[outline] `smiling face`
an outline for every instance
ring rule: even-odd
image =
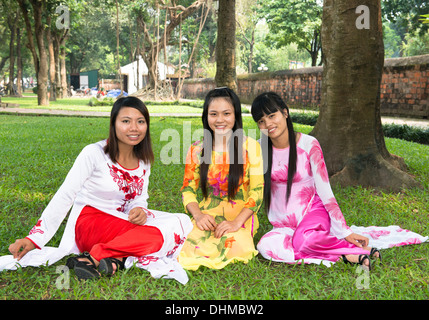
[[[212,100],[208,108],[208,124],[211,130],[217,135],[228,135],[232,134],[232,130],[235,124],[235,117],[234,108],[230,101],[221,97],[219,97]]]
[[[139,144],[145,138],[147,129],[147,123],[142,113],[138,110],[134,108],[130,107],[123,107],[119,112],[116,119],[115,124],[115,129],[119,147],[124,146],[134,146]]]
[[[282,111],[284,112],[278,111],[269,114],[265,114],[258,120],[257,124],[260,130],[264,130],[268,136],[272,140],[274,145],[276,140],[283,140],[288,137],[288,131],[287,124],[286,120],[288,116],[286,110]]]

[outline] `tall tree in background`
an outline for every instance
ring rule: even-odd
[[[208,0],[198,0],[191,3],[186,7],[176,3],[177,1],[173,0],[167,1],[163,0],[154,1],[153,7],[146,1],[136,1],[134,5],[134,10],[137,17],[137,22],[143,33],[143,42],[141,48],[140,54],[148,68],[149,72],[149,84],[151,88],[155,88],[158,76],[157,67],[158,53],[168,45],[174,29],[178,26],[204,4],[208,2]],[[165,30],[159,32],[153,28],[151,31],[151,25],[156,24],[153,18],[155,12],[160,12],[160,10],[165,10],[165,15],[164,16],[167,21],[165,25]],[[157,15],[158,24],[160,24],[160,16]],[[159,34],[159,38],[155,36]]]
[[[424,49],[424,44],[422,50],[411,50],[412,43],[421,37],[423,40],[424,35],[428,33],[429,24],[424,24],[419,21],[422,15],[429,12],[429,5],[427,0],[397,0],[393,1],[381,1],[382,7],[382,17],[385,25],[394,30],[394,35],[399,38],[397,51],[399,56],[404,56],[424,54],[428,53],[428,51]],[[419,48],[422,45],[418,45]]]
[[[123,81],[121,73],[120,64],[119,45],[120,41],[119,34],[120,25],[119,24],[119,7],[118,0],[115,0],[116,16],[116,50],[117,68],[119,76],[121,92],[121,96],[123,93]]]
[[[415,180],[404,171],[405,167],[403,159],[392,155],[387,151],[381,126],[380,107],[380,86],[384,61],[384,53],[382,32],[380,0],[325,0],[323,8],[322,37],[324,52],[324,64],[322,90],[322,98],[319,117],[312,133],[319,140],[325,155],[327,168],[333,184],[370,186],[398,190],[402,188],[418,186]]]
[[[20,13],[19,9],[14,4],[10,5],[9,3],[9,13],[7,17],[7,24],[10,30],[9,49],[9,80],[7,86],[7,90],[9,95],[13,96],[18,95],[14,87],[15,71],[14,73],[15,65],[15,59],[18,52],[17,48],[15,48],[15,41],[18,35],[19,37],[19,29]],[[16,55],[15,53],[16,50]]]
[[[235,35],[236,29],[235,6],[236,5],[235,0],[219,0],[218,21],[218,29],[216,47],[216,69],[215,82],[217,87],[226,86],[235,91],[237,90],[236,69],[236,55],[235,51],[236,41]]]
[[[322,8],[319,0],[309,0],[305,1],[299,0],[273,0],[267,1],[263,0],[259,0],[260,8],[260,17],[266,20],[271,32],[268,36],[269,41],[273,41],[278,48],[292,43],[296,43],[299,49],[304,49],[310,54],[312,62],[312,66],[316,66],[319,54],[322,48],[321,37],[321,22]]]
[[[48,94],[48,57],[45,45],[45,24],[43,21],[43,17],[46,7],[46,0],[29,0],[29,4],[26,0],[17,0],[21,9],[24,18],[28,39],[28,46],[32,54],[36,73],[38,89],[37,93],[38,95],[38,105],[49,105]],[[31,23],[30,14],[32,14],[34,21],[34,25]],[[37,45],[35,45],[33,36],[35,37]]]
[[[247,72],[252,74],[253,70],[255,39],[256,26],[260,18],[258,14],[261,8],[260,4],[257,3],[257,0],[242,0],[238,2],[237,12],[237,24],[239,28],[239,35],[237,39],[240,43],[240,38],[245,41],[242,41],[244,45],[248,47],[247,62]]]
[[[67,92],[67,76],[65,68],[65,54],[61,54],[62,47],[65,51],[66,38],[67,39],[69,28],[69,21],[66,22],[61,20],[61,17],[57,17],[56,10],[61,4],[59,1],[50,0],[47,4],[47,11],[51,13],[51,14],[46,15],[46,32],[47,48],[49,56],[49,79],[50,85],[49,94],[49,101],[55,101],[66,96]],[[76,12],[76,8],[72,7],[73,12]],[[61,68],[62,64],[64,64],[64,69]]]
[[[419,20],[423,14],[427,14],[429,11],[429,5],[427,0],[397,0],[393,1],[382,1],[382,11],[385,19],[389,21],[393,22],[398,25],[410,32],[418,30],[421,35],[429,29],[429,25],[424,25],[419,23]]]

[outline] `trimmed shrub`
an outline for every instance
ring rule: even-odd
[[[95,97],[91,97],[88,104],[90,105],[88,106],[113,106],[114,100],[114,99],[110,97],[106,97],[106,98],[100,100]]]

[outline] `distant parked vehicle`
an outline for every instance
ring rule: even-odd
[[[106,96],[109,97],[115,98],[119,96],[121,94],[121,90],[119,89],[113,89],[108,91]],[[127,92],[123,91],[123,96],[128,96]]]

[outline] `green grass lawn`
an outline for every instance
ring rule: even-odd
[[[356,285],[359,276],[356,267],[339,262],[330,268],[320,265],[291,265],[267,261],[258,255],[246,265],[242,263],[232,264],[221,270],[213,270],[202,267],[195,272],[188,272],[190,280],[185,286],[173,280],[153,279],[148,272],[135,268],[120,272],[112,278],[104,278],[94,281],[79,282],[71,271],[69,288],[57,288],[56,282],[60,275],[56,267],[65,264],[66,258],[52,266],[37,268],[28,267],[14,271],[4,271],[0,273],[0,299],[175,299],[179,300],[230,299],[278,300],[289,299],[352,299],[373,300],[377,299],[424,300],[429,299],[429,248],[428,243],[382,250],[384,264],[376,262],[370,276],[368,289],[358,289]],[[16,238],[25,236],[35,223],[43,210],[61,184],[76,157],[84,146],[107,137],[109,118],[47,117],[0,115],[0,255],[8,254],[8,247]],[[333,188],[348,225],[398,225],[424,235],[429,235],[429,146],[393,139],[386,139],[389,151],[405,158],[411,172],[424,185],[422,189],[409,190],[399,193],[388,193],[359,187]],[[193,131],[201,127],[200,118],[155,118],[151,119],[151,132],[157,160],[153,166],[149,190],[149,208],[172,212],[184,212],[180,194],[184,164],[163,164],[158,157],[168,141],[160,140],[164,129],[176,130],[182,139],[183,121],[189,121]],[[255,243],[271,228],[265,215],[259,212],[261,226],[255,237]],[[244,129],[257,129],[251,118],[244,118]],[[181,141],[181,160],[191,141]],[[47,245],[58,245],[61,238],[60,231]],[[297,131],[307,133],[311,130],[310,126],[296,125]]]

